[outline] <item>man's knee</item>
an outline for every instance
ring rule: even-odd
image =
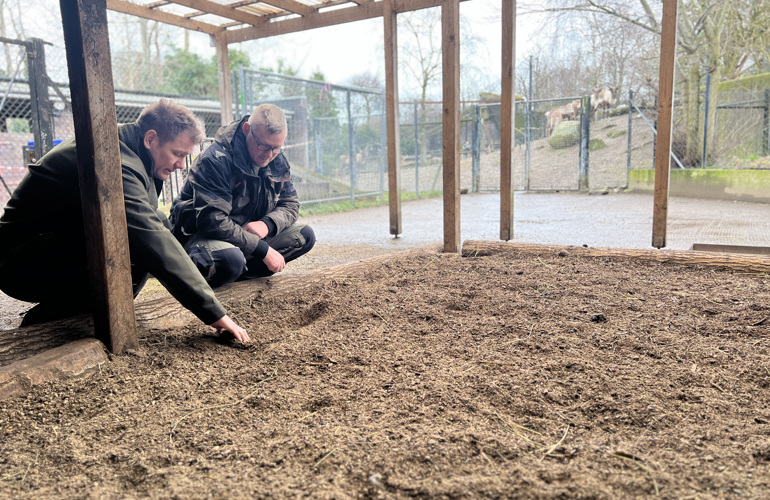
[[[209,252],[206,248],[200,245],[197,245],[189,250],[190,258],[207,281],[211,287],[216,287],[233,282],[245,271],[246,267],[244,255],[238,247],[225,248]]]
[[[304,251],[299,255],[303,255],[308,252],[314,247],[316,240],[314,232],[312,228],[308,224],[301,229],[300,233],[303,237],[305,241],[301,248]]]

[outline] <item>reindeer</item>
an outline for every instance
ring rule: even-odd
[[[608,110],[615,105],[616,101],[617,87],[611,87],[607,89],[593,89],[593,93],[591,97],[592,119],[594,119],[597,111],[601,109],[605,111]]]
[[[581,104],[579,98],[565,105],[553,109],[545,113],[546,121],[546,137],[550,136],[561,121],[566,120],[578,120],[580,113],[580,108]]]

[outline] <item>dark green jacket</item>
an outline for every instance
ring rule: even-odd
[[[248,120],[248,116],[219,129],[212,144],[197,157],[189,172],[184,186],[172,209],[173,234],[184,244],[194,233],[200,233],[208,239],[226,241],[240,248],[247,257],[252,255],[259,246],[263,256],[268,250],[267,243],[254,234],[244,230],[243,226],[253,221],[263,221],[269,227],[271,237],[297,222],[300,206],[297,194],[291,180],[290,165],[283,154],[279,154],[264,168],[257,168],[249,156],[242,128],[244,122]]]
[[[167,218],[158,208],[158,193],[163,183],[152,176],[152,157],[144,146],[142,132],[136,124],[127,124],[119,127],[123,185],[131,263],[138,265],[152,275],[185,307],[207,324],[215,322],[227,313],[177,240],[169,230],[170,225]],[[14,192],[0,220],[0,261],[13,253],[13,249],[46,233],[71,235],[72,244],[82,246],[85,253],[85,238],[78,177],[76,144],[74,139],[68,139],[52,150],[35,164],[29,167],[29,172]]]

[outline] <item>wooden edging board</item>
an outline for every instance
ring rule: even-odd
[[[690,265],[701,265],[722,267],[745,272],[770,273],[770,256],[755,256],[712,252],[642,249],[617,249],[611,248],[532,244],[528,243],[496,242],[469,240],[463,244],[462,253],[463,257],[484,256],[499,254],[505,254],[514,255],[519,252],[540,253],[550,253],[567,252],[574,255],[593,257],[613,257]]]
[[[89,315],[81,315],[64,320],[22,328],[0,331],[0,400],[26,392],[33,386],[47,381],[76,376],[83,376],[91,373],[108,360],[103,344],[93,338],[93,321]],[[375,264],[413,255],[429,253],[440,254],[439,246],[431,246],[387,254],[306,273],[289,274],[235,283],[216,290],[217,297],[225,305],[256,298],[264,294],[277,294],[298,293],[320,282],[348,277],[364,271]],[[144,330],[180,327],[198,319],[171,297],[167,296],[159,300],[155,298],[135,304],[137,323]]]

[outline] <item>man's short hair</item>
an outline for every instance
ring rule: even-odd
[[[153,129],[158,135],[161,144],[174,139],[185,132],[193,143],[200,143],[205,136],[205,130],[201,122],[189,109],[163,97],[158,102],[148,105],[142,111],[137,121],[143,135]]]
[[[262,104],[257,107],[251,115],[248,121],[251,128],[258,125],[263,125],[271,135],[279,134],[288,128],[285,116],[281,108],[272,104]]]

